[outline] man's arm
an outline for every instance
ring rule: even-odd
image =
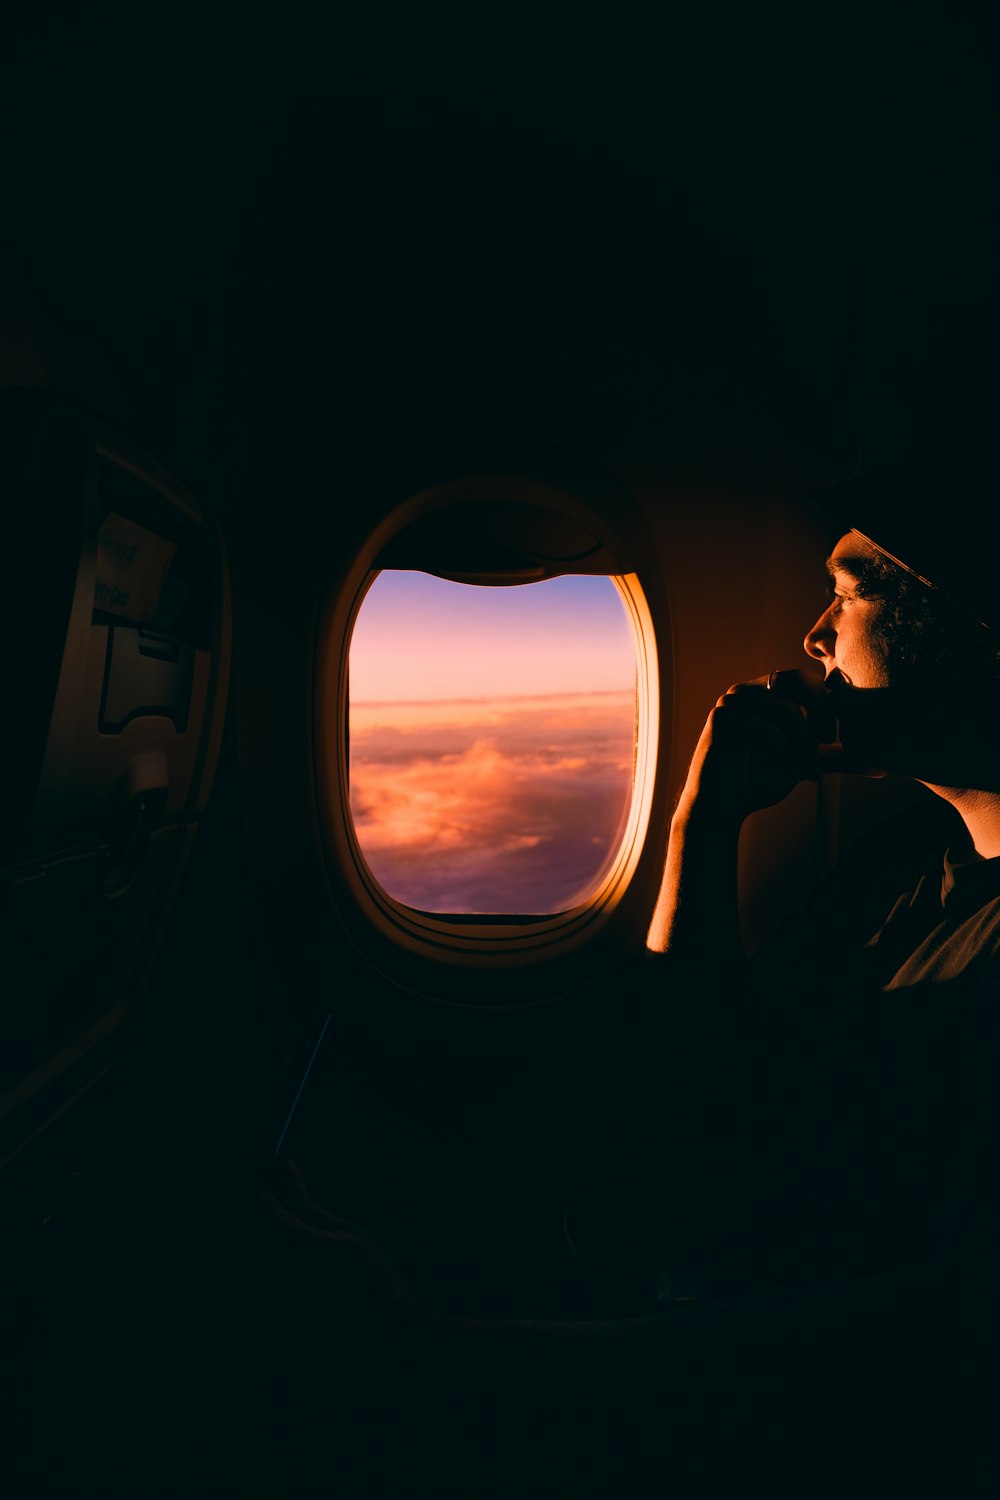
[[[744,959],[738,912],[737,861],[741,821],[721,814],[685,792],[672,818],[662,881],[647,937],[647,949],[656,954],[671,953],[676,959],[712,953],[714,962],[727,965]]]
[[[769,692],[766,678],[731,687],[716,702],[700,735],[671,823],[662,881],[647,937],[647,948],[654,953],[670,953],[678,957],[702,957],[714,967],[742,963],[744,953],[739,926],[737,860],[740,831],[745,818],[752,812],[779,802],[802,780],[818,776],[818,744],[802,704]]]

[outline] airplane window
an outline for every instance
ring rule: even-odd
[[[351,637],[348,694],[350,811],[358,844],[373,877],[391,898],[417,911],[458,916],[511,913],[540,917],[566,911],[592,898],[619,854],[632,811],[637,733],[637,638],[621,591],[608,576],[561,576],[516,586],[496,587],[449,581],[422,572],[387,570],[378,573],[363,599]]]

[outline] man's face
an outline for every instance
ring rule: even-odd
[[[990,729],[988,742],[982,738],[981,696],[970,691],[966,674],[926,669],[916,670],[914,661],[900,661],[884,646],[880,620],[887,603],[877,596],[861,597],[857,582],[867,562],[882,558],[877,549],[855,530],[839,538],[827,563],[832,589],[831,603],[804,637],[805,652],[822,666],[837,723],[838,738],[849,758],[873,774],[895,772],[934,786],[1000,785],[996,768],[995,731]]]
[[[889,666],[874,634],[874,626],[884,605],[879,598],[863,598],[856,592],[860,562],[880,555],[858,532],[850,531],[840,538],[827,562],[832,588],[830,604],[806,635],[804,643],[805,652],[823,665],[826,680],[836,671],[843,684],[860,689],[889,687]]]
[[[911,672],[898,673],[876,630],[886,601],[878,597],[862,597],[857,586],[865,563],[882,555],[859,533],[851,530],[839,539],[827,561],[832,593],[830,604],[804,638],[805,652],[822,665],[837,717],[838,737],[845,750],[872,773],[895,772],[927,781],[943,780],[950,755],[941,756],[941,734],[950,744],[955,708],[938,697],[929,699],[929,683],[916,681]]]

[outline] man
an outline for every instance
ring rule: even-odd
[[[745,1281],[925,1262],[934,1236],[954,1233],[958,1198],[970,1212],[969,1157],[995,1143],[991,1080],[978,1075],[993,1045],[1000,1004],[1000,649],[986,575],[993,562],[962,558],[971,539],[951,536],[920,501],[923,481],[910,474],[894,477],[896,515],[884,503],[894,493],[885,474],[878,477],[882,535],[922,560],[932,557],[953,593],[946,593],[859,529],[846,530],[829,557],[831,601],[803,642],[823,677],[790,670],[731,688],[719,699],[703,730],[672,820],[664,880],[649,932],[650,950],[737,1000],[724,1032],[731,1070],[725,1085],[745,1109],[743,1132],[730,1114],[723,1130],[731,1163],[729,1197],[715,1188],[729,1222],[727,1280],[741,1276],[731,1257],[741,1253]],[[746,815],[780,800],[800,781],[831,769],[910,778],[928,791],[927,800],[860,841],[805,909],[749,962],[739,937],[735,877],[738,836]],[[847,488],[851,504],[866,518],[875,510],[873,484]],[[803,1133],[796,1168],[780,1138],[794,1120]],[[759,1108],[764,1088],[777,1090],[785,1108]],[[750,1237],[745,1226],[756,1205],[767,1221]],[[758,1069],[748,1088],[737,1088],[736,1068],[746,1075]],[[777,1117],[769,1136],[761,1113]]]
[[[651,1014],[666,1021],[658,1068],[668,1138],[677,1141],[679,1199],[703,1228],[705,1294],[638,1317],[580,1322],[466,1319],[439,1313],[416,1298],[404,1274],[362,1231],[315,1206],[293,1166],[271,1183],[271,1220],[297,1254],[304,1247],[341,1304],[411,1360],[498,1408],[521,1434],[545,1411],[556,1435],[536,1450],[515,1443],[517,1474],[566,1447],[585,1456],[573,1471],[575,1492],[649,1494],[687,1482],[737,1483],[749,1454],[799,1493],[820,1493],[832,1474],[858,1488],[859,1474],[899,1483],[902,1451],[911,1471],[951,1485],[958,1456],[978,1474],[993,1461],[986,1377],[994,1376],[994,1261],[1000,1245],[1000,1137],[996,1116],[1000,966],[1000,657],[993,557],[934,517],[939,501],[923,470],[875,477],[842,491],[851,517],[829,556],[831,602],[804,638],[811,670],[788,669],[727,689],[708,716],[676,807],[642,975]],[[815,898],[751,959],[740,944],[736,878],[738,838],[746,817],[831,769],[909,778],[927,793],[911,815],[859,842]],[[685,1182],[685,1140],[697,1140],[696,1168]],[[739,1451],[719,1456],[721,1434]]]

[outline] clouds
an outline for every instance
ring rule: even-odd
[[[617,852],[631,801],[635,712],[634,694],[622,692],[471,704],[426,705],[395,714],[391,705],[351,715],[350,797],[355,830],[371,872],[388,893],[409,906],[433,912],[541,915],[567,909],[594,888]]]

